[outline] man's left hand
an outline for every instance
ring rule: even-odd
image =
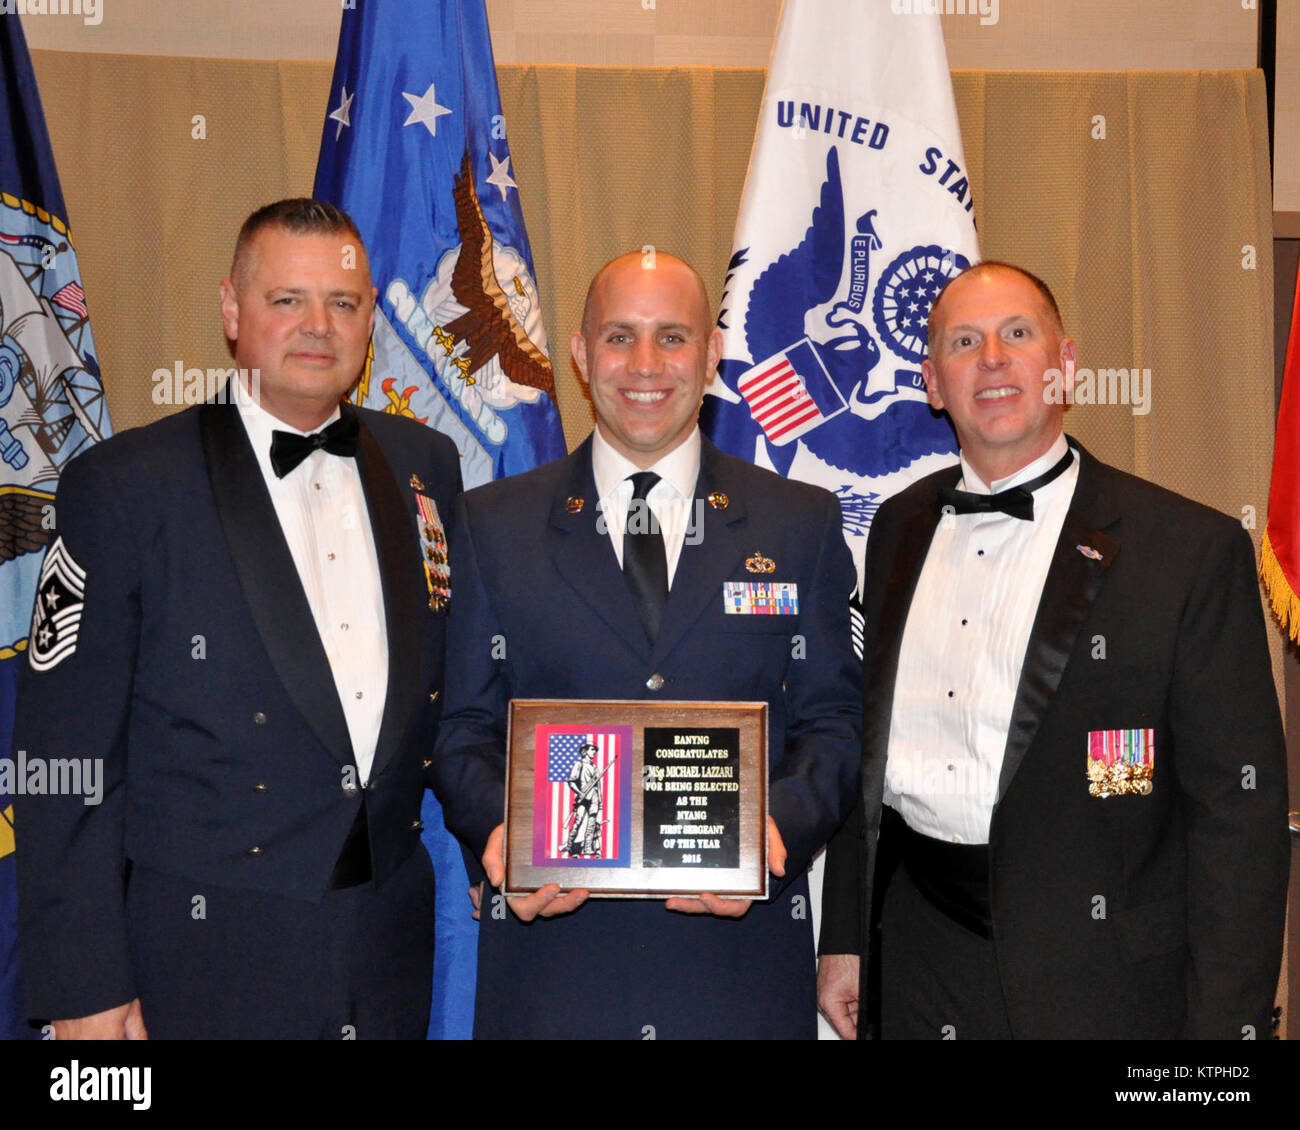
[[[721,917],[739,918],[746,914],[753,900],[745,899],[727,899],[705,892],[696,898],[678,897],[668,899],[664,905],[667,910],[691,914],[710,914]],[[767,860],[769,872],[778,877],[784,877],[787,852],[775,821],[769,816],[767,820],[768,832],[768,847]]]

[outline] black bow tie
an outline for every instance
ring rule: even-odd
[[[273,469],[278,478],[282,478],[297,467],[313,451],[321,449],[330,454],[346,457],[355,456],[358,448],[359,422],[355,414],[345,413],[337,420],[319,432],[304,436],[280,430],[273,431],[270,456]]]
[[[952,488],[940,488],[937,496],[942,512],[959,514],[1000,512],[1019,519],[1030,521],[1034,520],[1033,491],[1056,479],[1069,467],[1073,460],[1073,453],[1069,449],[1061,459],[1045,473],[1026,483],[992,494],[980,494]]]

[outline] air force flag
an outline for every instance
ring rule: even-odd
[[[532,259],[512,168],[483,0],[424,0],[417,4],[373,0],[345,9],[313,193],[348,210],[365,239],[379,296],[371,362],[363,376],[356,400],[369,407],[413,417],[449,435],[460,450],[466,488],[527,469],[565,454]]]
[[[786,475],[825,486],[840,497],[847,536],[861,575],[867,533],[879,503],[915,479],[955,460],[956,440],[947,421],[927,406],[920,366],[927,354],[926,321],[933,298],[949,278],[978,258],[973,206],[938,16],[895,15],[883,0],[844,5],[836,0],[786,0],[773,52],[719,317],[724,334],[723,362],[704,407],[705,427],[721,447]]]
[[[532,468],[565,453],[538,295],[498,91],[484,0],[369,0],[345,4],[314,192],[349,211],[367,244],[378,300],[371,361],[358,388],[357,403],[419,420],[451,437],[459,451],[465,488]],[[428,791],[422,808],[423,840],[435,867],[438,890],[438,921],[430,1038],[468,1038],[472,1031],[477,925],[467,914],[467,875],[456,840],[446,831],[438,800]]]

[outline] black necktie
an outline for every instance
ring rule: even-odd
[[[1032,521],[1034,517],[1033,492],[1061,475],[1073,462],[1073,453],[1068,449],[1062,459],[1045,473],[1026,483],[992,494],[980,494],[952,488],[939,488],[938,499],[942,510],[958,514],[1001,512],[1020,519]]]
[[[357,417],[351,413],[344,413],[338,420],[318,432],[304,436],[280,430],[273,431],[270,456],[273,469],[278,478],[282,478],[295,468],[315,450],[322,449],[330,454],[347,457],[355,456],[358,448],[359,424]]]
[[[634,488],[626,517],[623,542],[623,572],[647,635],[652,645],[656,639],[668,593],[668,581],[666,551],[662,535],[646,501],[648,493],[661,479],[654,472],[642,471],[629,476]]]

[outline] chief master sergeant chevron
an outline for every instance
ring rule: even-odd
[[[448,439],[411,421],[339,404],[362,370],[374,319],[375,294],[362,241],[350,217],[330,205],[300,198],[266,206],[245,221],[221,294],[224,329],[234,345],[240,375],[213,401],[117,436],[70,463],[56,500],[58,533],[42,569],[30,656],[19,690],[14,745],[32,757],[92,757],[104,764],[104,803],[86,807],[78,795],[18,798],[20,926],[30,1015],[53,1020],[57,1037],[423,1038],[431,995],[433,874],[419,837],[419,813],[438,707],[449,578],[438,545],[460,485],[457,454]]]
[[[595,409],[596,430],[575,453],[523,475],[498,481],[466,494],[452,540],[452,572],[458,579],[447,643],[456,660],[448,670],[446,711],[435,755],[435,783],[449,826],[471,847],[495,887],[502,879],[506,707],[511,698],[766,700],[770,711],[770,901],[752,903],[718,898],[586,901],[586,892],[548,886],[505,907],[490,892],[482,907],[475,1038],[812,1038],[815,1034],[815,978],[805,870],[813,854],[844,819],[854,801],[859,753],[858,665],[851,648],[848,600],[855,578],[835,497],[722,454],[699,433],[697,416],[705,382],[713,378],[721,348],[702,282],[688,265],[663,253],[616,258],[594,278],[572,352]],[[757,556],[773,563],[769,580],[791,582],[796,596],[788,615],[727,614],[724,588],[755,582],[745,562]],[[645,505],[657,519],[658,535],[627,519]],[[593,1003],[579,1012],[556,1004],[574,999]]]

